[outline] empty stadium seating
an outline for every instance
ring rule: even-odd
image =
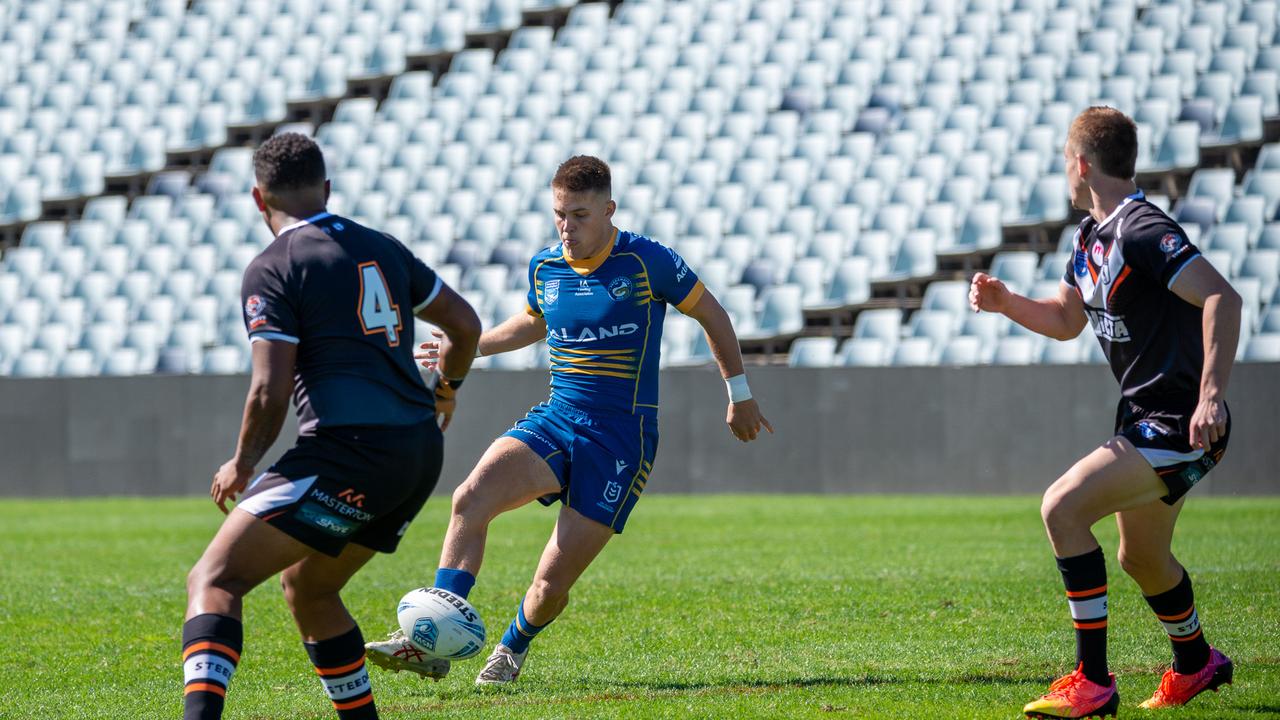
[[[612,164],[619,224],[676,247],[723,302],[747,343],[806,334],[806,315],[863,305],[881,288],[927,285],[919,306],[862,310],[848,339],[808,337],[795,341],[789,362],[795,366],[1101,362],[1091,337],[1061,344],[1029,336],[1004,318],[969,314],[963,281],[940,279],[939,268],[973,257],[1024,293],[1054,293],[1066,256],[1003,249],[1005,233],[1063,225],[1069,218],[1060,151],[1071,118],[1088,103],[1114,104],[1137,117],[1143,144],[1138,173],[1192,173],[1186,195],[1173,201],[1151,188],[1247,299],[1241,359],[1274,359],[1280,260],[1280,145],[1265,145],[1239,183],[1232,169],[1198,166],[1217,149],[1257,146],[1277,114],[1278,3],[1115,0],[916,1],[816,0],[645,0],[574,4],[564,28],[520,27],[521,11],[549,3],[526,0],[313,0],[129,3],[5,3],[0,15],[0,224],[26,222],[20,242],[0,258],[0,373],[26,376],[239,371],[249,362],[239,310],[239,273],[271,238],[247,193],[252,180],[251,148],[223,147],[197,172],[166,166],[169,153],[222,146],[232,126],[285,120],[285,102],[341,97],[331,120],[311,130],[325,151],[333,187],[331,209],[398,235],[476,306],[487,326],[522,308],[526,258],[554,239],[546,185],[558,162],[575,153],[599,154]],[[696,324],[671,316],[662,354],[669,365],[708,362],[710,354]],[[148,172],[148,193],[132,200],[103,193],[104,177]],[[93,195],[76,221],[41,222],[42,201]],[[454,51],[447,73],[405,72],[405,57],[432,51]],[[395,74],[386,100],[348,96],[351,79]],[[505,50],[463,49],[468,33],[511,31]],[[496,369],[545,365],[540,348],[483,363]]]

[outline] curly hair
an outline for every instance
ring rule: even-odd
[[[268,192],[284,192],[312,187],[322,184],[326,178],[326,170],[322,151],[312,139],[299,133],[285,133],[271,137],[259,146],[253,156],[254,170],[259,186]]]
[[[1137,128],[1133,120],[1117,109],[1103,106],[1093,106],[1080,113],[1071,124],[1068,134],[1068,141],[1077,153],[1084,155],[1106,175],[1122,179],[1132,179],[1135,175],[1136,161],[1138,149]]]
[[[592,156],[581,155],[570,158],[560,165],[551,182],[552,188],[573,192],[602,192],[607,195],[611,194],[611,173],[608,165],[600,159]]]

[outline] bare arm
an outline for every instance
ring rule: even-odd
[[[1239,295],[1208,261],[1201,257],[1188,262],[1169,289],[1184,301],[1202,308],[1204,356],[1199,402],[1189,427],[1193,447],[1200,447],[1206,450],[1225,433],[1227,417],[1224,398],[1239,339],[1242,301]]]
[[[686,314],[699,322],[705,332],[710,350],[723,378],[727,379],[745,375],[740,347],[730,317],[710,291],[706,291]],[[757,401],[752,397],[741,401],[729,403],[726,421],[735,437],[744,442],[756,439],[762,426],[770,432],[774,432],[772,426],[762,415]]]
[[[491,355],[508,352],[528,346],[546,338],[547,326],[544,318],[520,312],[487,331],[481,337],[479,349],[481,355]]]
[[[417,313],[417,317],[441,328],[436,333],[442,340],[443,348],[438,361],[438,370],[443,381],[437,383],[435,390],[435,410],[441,429],[447,430],[456,408],[456,390],[471,368],[481,331],[481,323],[474,310],[467,301],[446,285],[442,285],[436,297]]]
[[[467,301],[446,285],[442,285],[435,299],[417,313],[417,317],[440,328],[448,341],[441,350],[439,362],[439,371],[444,378],[460,379],[466,376],[476,355],[476,348],[481,336],[481,323],[476,313]]]
[[[1087,322],[1082,301],[1077,293],[1064,282],[1060,283],[1058,295],[1054,298],[1032,299],[1012,292],[998,279],[983,273],[977,273],[972,280],[969,297],[970,305],[975,312],[982,311],[1001,313],[1031,331],[1059,340],[1069,340],[1078,336]]]
[[[292,389],[297,345],[288,341],[258,340],[251,343],[252,361],[252,374],[235,456],[221,467],[215,475],[211,490],[212,499],[224,513],[228,512],[226,502],[244,490],[257,465],[278,436],[287,413]]]

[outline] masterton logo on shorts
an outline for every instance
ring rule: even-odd
[[[339,515],[352,518],[362,522],[367,522],[373,519],[374,515],[350,504],[317,488],[313,488],[310,493],[310,498]],[[362,494],[359,498],[362,505],[364,499]],[[350,488],[345,492],[350,493]]]

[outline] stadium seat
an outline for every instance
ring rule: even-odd
[[[877,338],[865,337],[846,340],[841,347],[837,361],[841,365],[851,367],[878,367],[886,364],[888,351],[883,340]]]
[[[791,346],[788,358],[788,366],[793,367],[828,367],[836,364],[837,340],[831,337],[810,337],[797,339]]]

